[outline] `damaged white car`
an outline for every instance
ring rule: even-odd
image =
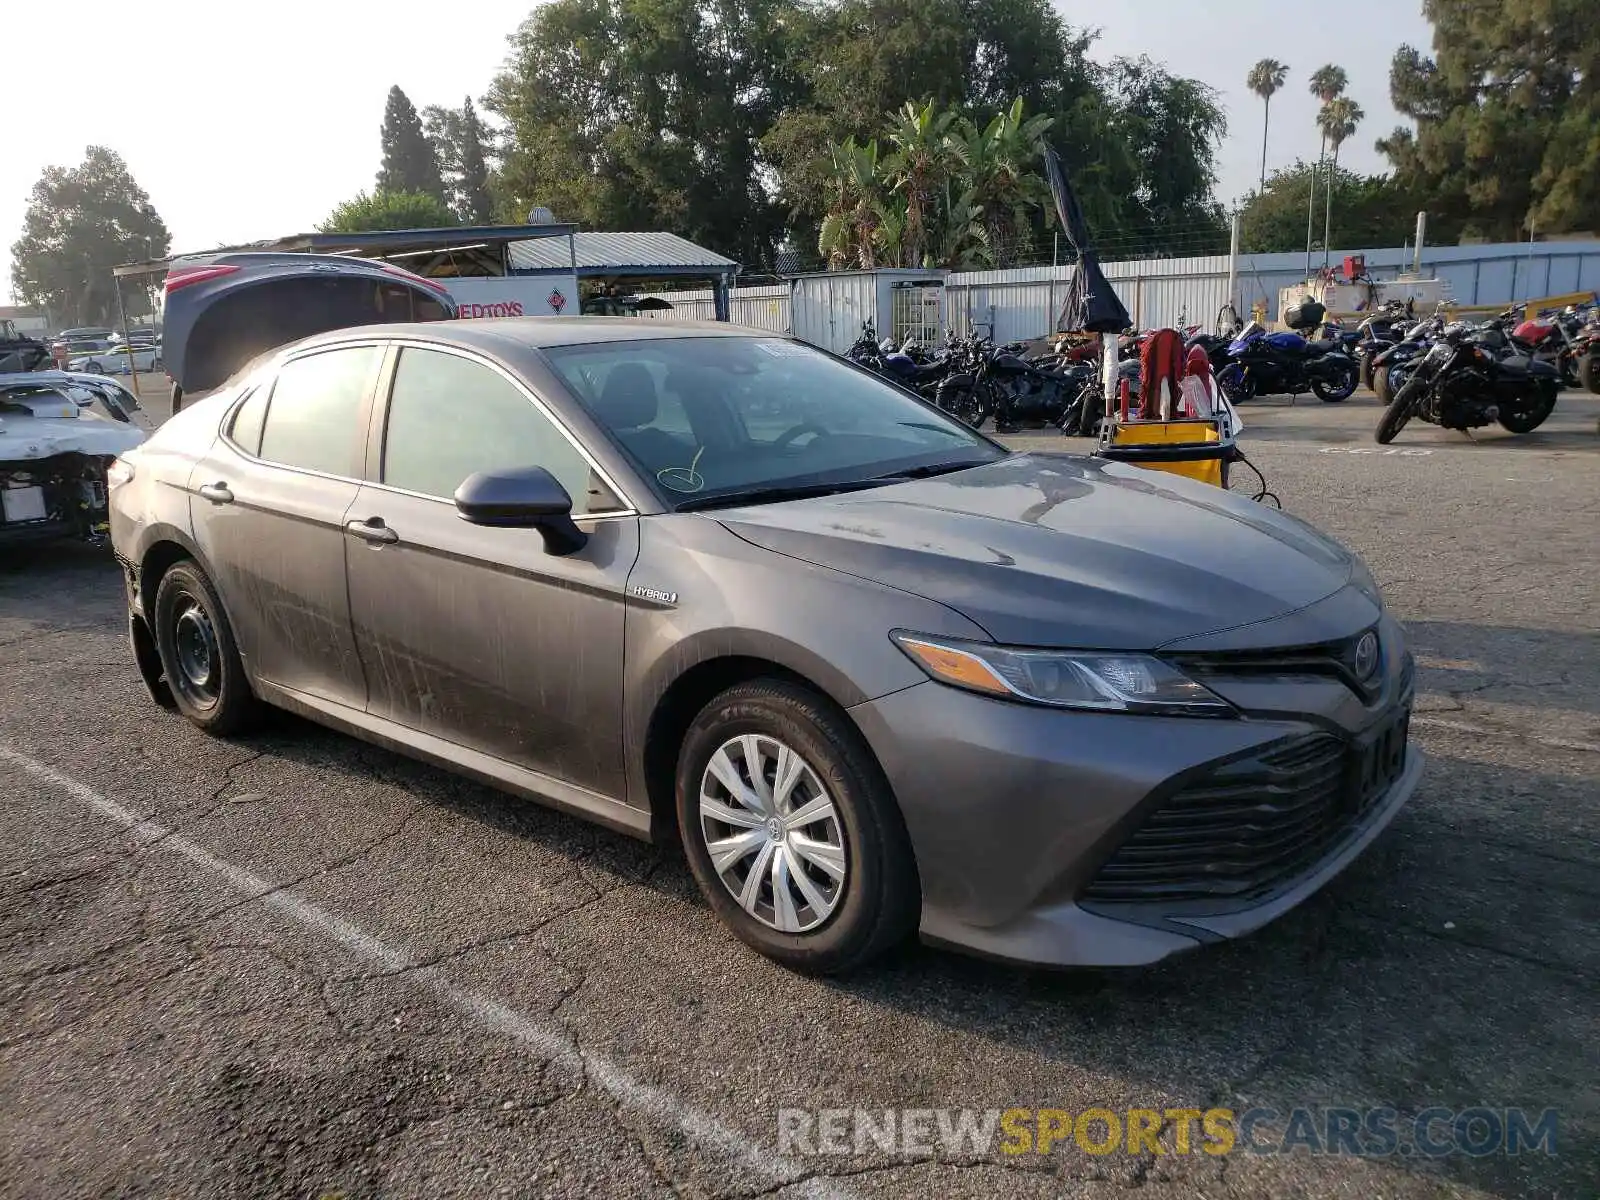
[[[97,542],[106,536],[107,470],[119,454],[144,442],[149,426],[132,391],[110,378],[73,372],[33,371],[0,375],[0,547],[24,541],[65,537]]]

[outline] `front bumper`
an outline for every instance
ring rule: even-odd
[[[1423,770],[1421,754],[1408,746],[1379,790],[1323,828],[1308,857],[1294,860],[1291,870],[1232,896],[1164,895],[1125,903],[1105,901],[1102,870],[1183,788],[1208,781],[1224,768],[1320,739],[1357,746],[1374,731],[1390,727],[1411,704],[1410,679],[1397,676],[1370,707],[1337,699],[1344,687],[1328,681],[1328,703],[1344,721],[1307,711],[1278,717],[1257,708],[1246,718],[1226,720],[1066,712],[993,700],[929,682],[851,709],[886,771],[904,812],[923,887],[922,938],[991,957],[1043,965],[1131,966],[1152,963],[1174,953],[1251,932],[1300,903],[1346,867],[1391,821],[1413,793]],[[1303,700],[1307,684],[1302,680],[1286,693]]]

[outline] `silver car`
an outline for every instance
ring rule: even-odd
[[[175,417],[112,470],[111,532],[126,573],[133,647],[152,694],[218,736],[239,732],[268,703],[642,838],[679,839],[709,906],[749,945],[797,969],[830,973],[855,967],[911,935],[1006,959],[1048,964],[1139,964],[1257,928],[1320,888],[1378,835],[1414,790],[1422,763],[1406,742],[1414,672],[1403,634],[1360,560],[1297,519],[1185,479],[1075,455],[1012,453],[880,378],[799,342],[737,327],[570,317],[369,326],[318,335],[277,351]]]

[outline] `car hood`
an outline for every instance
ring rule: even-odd
[[[928,480],[833,496],[727,510],[717,517],[736,536],[768,550],[887,584],[941,602],[980,625],[997,641],[1019,645],[1150,650],[1173,641],[1281,617],[1337,592],[1352,578],[1353,558],[1341,546],[1294,517],[1218,489],[1166,473],[1076,455],[1026,454]]]

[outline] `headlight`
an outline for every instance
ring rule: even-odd
[[[1227,702],[1162,661],[1147,655],[1017,649],[981,643],[933,638],[897,630],[890,638],[933,679],[964,689],[1003,698],[1074,709],[1201,716],[1227,716],[1234,712]]]

